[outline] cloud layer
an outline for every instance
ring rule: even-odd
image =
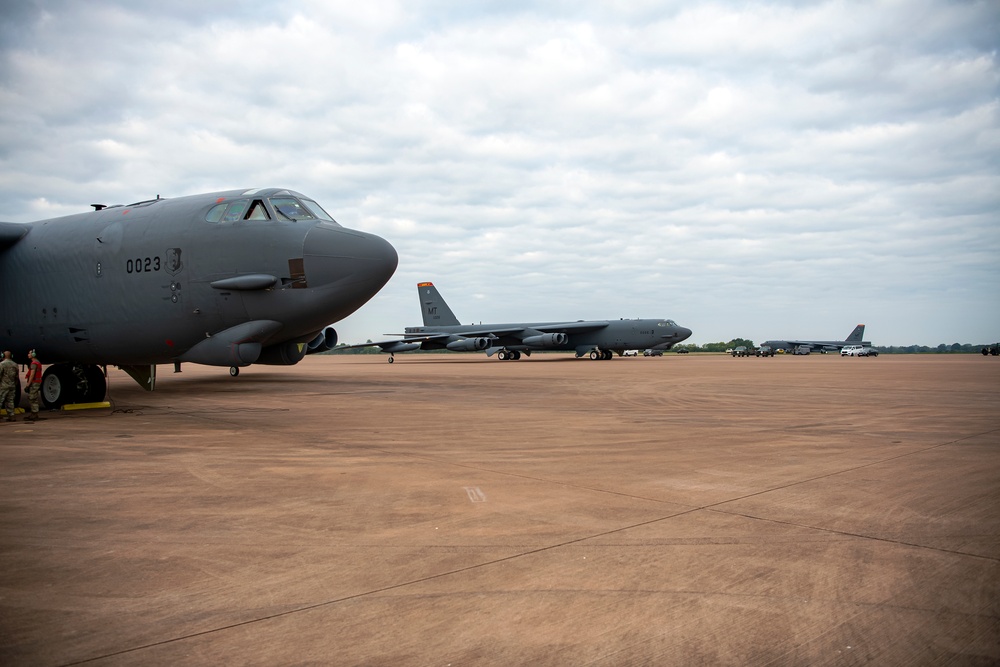
[[[91,202],[118,203],[239,187],[285,186],[315,197],[344,224],[384,235],[400,252],[400,269],[381,294],[339,327],[343,341],[358,342],[420,322],[414,283],[431,279],[467,322],[666,316],[694,330],[693,340],[840,337],[864,321],[875,344],[982,343],[1000,336],[1000,70],[997,58],[1000,6],[993,2],[556,3],[332,2],[95,3],[44,2],[7,9],[0,28],[0,220],[26,221],[85,211]]]

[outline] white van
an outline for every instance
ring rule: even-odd
[[[841,350],[841,356],[867,356],[864,345],[846,345]]]

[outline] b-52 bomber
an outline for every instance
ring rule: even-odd
[[[49,407],[104,400],[107,378],[101,367],[118,365],[148,391],[154,388],[157,364],[173,364],[178,371],[182,362],[228,367],[232,376],[250,364],[293,365],[309,353],[333,349],[338,336],[330,325],[354,312],[380,290],[397,268],[396,250],[381,237],[340,226],[316,201],[291,190],[273,188],[228,191],[167,199],[156,198],[125,206],[94,205],[94,211],[31,223],[0,223],[0,350],[11,350],[22,364],[31,348],[48,367],[42,379],[42,400]]]
[[[865,324],[858,324],[849,336],[843,341],[795,340],[773,340],[765,341],[761,347],[773,350],[781,349],[798,353],[807,353],[811,351],[834,352],[841,350],[845,345],[863,345],[867,347],[872,346],[870,342],[862,340],[865,329]]]
[[[389,340],[348,347],[378,346],[390,355],[388,361],[393,363],[395,353],[419,350],[484,351],[489,356],[496,355],[499,360],[516,360],[537,351],[574,351],[578,358],[587,355],[594,360],[610,360],[615,352],[620,356],[628,349],[666,350],[689,337],[692,331],[669,319],[645,319],[462,325],[431,282],[420,282],[417,286],[422,309],[423,327],[406,327],[402,339]]]

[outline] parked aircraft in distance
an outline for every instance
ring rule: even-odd
[[[498,360],[516,360],[535,351],[550,350],[575,351],[577,357],[589,355],[591,359],[611,359],[614,353],[622,355],[626,349],[644,348],[658,350],[667,349],[691,336],[691,330],[680,326],[670,319],[646,319],[462,325],[431,282],[422,282],[417,285],[424,325],[419,327],[407,327],[402,339],[390,340],[348,347],[378,346],[390,355],[388,362],[392,363],[394,353],[418,350],[485,351],[488,356],[497,355]]]
[[[232,375],[252,363],[286,365],[298,363],[306,354],[334,348],[337,334],[329,325],[354,312],[380,290],[397,268],[396,250],[381,237],[342,227],[316,201],[290,190],[271,188],[219,192],[169,199],[154,199],[124,206],[94,205],[94,211],[26,224],[0,223],[0,350],[10,349],[22,364],[29,349],[36,349],[41,362],[49,364],[42,381],[42,400],[50,407],[103,400],[107,386],[102,366],[118,365],[149,391],[154,388],[156,364],[187,362],[229,367]]]
[[[862,340],[865,329],[865,324],[858,324],[849,336],[843,341],[790,340],[772,340],[763,342],[761,347],[768,347],[774,350],[782,349],[791,352],[807,354],[811,351],[827,352],[832,351],[838,351],[846,345],[853,345],[858,344],[870,347],[872,343]]]

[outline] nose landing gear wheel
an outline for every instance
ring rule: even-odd
[[[232,377],[236,377],[239,375],[240,371],[239,367],[233,366],[229,368],[229,372]]]

